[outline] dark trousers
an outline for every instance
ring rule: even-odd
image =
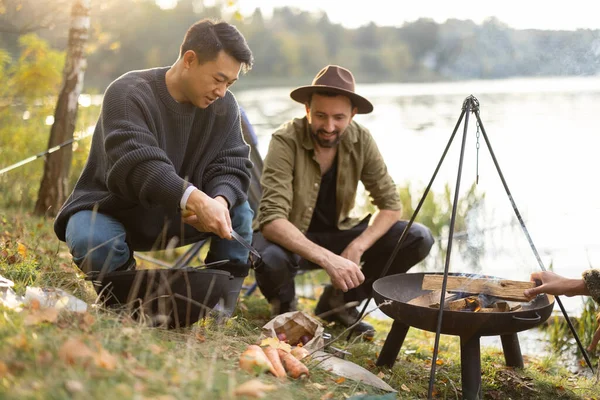
[[[294,278],[299,270],[316,269],[321,267],[296,255],[276,244],[266,240],[260,232],[255,232],[253,238],[253,245],[260,253],[264,262],[263,267],[255,271],[257,283],[261,291],[268,301],[278,299],[282,304],[292,301],[295,297],[295,289]],[[362,260],[363,264],[362,271],[365,277],[363,284],[345,293],[344,298],[346,302],[355,301],[362,301],[371,295],[373,281],[379,279],[408,221],[399,221],[370,248],[363,255]],[[386,275],[403,273],[426,257],[429,253],[434,241],[429,229],[423,225],[414,222],[410,229]],[[310,232],[306,234],[307,238],[318,245],[340,255],[347,246],[368,227],[368,218],[351,229],[344,231],[337,230],[330,232]]]

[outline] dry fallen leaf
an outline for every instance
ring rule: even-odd
[[[377,377],[381,378],[379,379],[384,379],[385,375],[383,371],[380,371],[377,375]]]
[[[206,340],[205,336],[201,335],[203,334],[197,333],[196,332],[195,337],[199,342],[204,343]]]
[[[24,321],[24,325],[27,326],[36,325],[42,322],[48,322],[53,323],[57,321],[58,315],[58,309],[51,307],[47,308],[41,308],[33,311],[26,315]]]
[[[157,355],[163,352],[163,348],[156,344],[150,344],[149,349],[153,354]]]
[[[404,384],[402,384],[401,387],[401,389],[407,392],[410,392],[410,389]]]
[[[126,336],[134,336],[136,333],[136,329],[135,329],[131,327],[125,327],[121,329],[121,333]]]
[[[155,400],[175,400],[175,398],[173,396],[169,395],[159,395],[158,397],[154,397]]]
[[[95,355],[94,357],[96,365],[107,370],[115,370],[117,363],[117,358],[111,354],[105,349],[101,348]]]
[[[281,349],[287,352],[291,352],[292,349],[290,344],[280,341],[278,338],[274,337],[270,337],[263,339],[260,344],[261,347],[265,347],[269,346],[274,348],[277,349]]]
[[[85,361],[89,358],[94,357],[93,351],[82,342],[78,339],[70,338],[62,345],[58,352],[58,357],[68,364],[73,364],[79,361]]]
[[[54,360],[54,357],[50,351],[46,350],[41,350],[36,357],[36,364],[40,366],[47,366],[51,364]]]
[[[151,375],[150,371],[147,369],[141,366],[137,366],[130,370],[131,374],[135,376],[136,377],[144,379],[150,377]]]
[[[327,388],[327,386],[320,384],[315,382],[315,383],[311,384],[317,389],[322,390],[326,390]]]
[[[36,310],[40,309],[40,303],[38,299],[32,299],[29,303],[29,309],[32,310]]]
[[[65,388],[71,393],[75,393],[80,392],[84,390],[84,386],[81,382],[74,380],[67,380],[65,383]]]
[[[328,400],[333,398],[334,394],[333,392],[329,392],[327,393],[320,398],[320,400]]]
[[[20,257],[14,254],[7,256],[6,258],[6,262],[10,265],[15,264],[20,261]]]
[[[8,375],[9,371],[8,367],[4,362],[0,361],[0,378],[2,378]]]
[[[346,378],[344,377],[339,377],[339,378],[335,380],[336,385],[337,384],[340,384],[344,382],[345,382]]]
[[[24,258],[25,256],[26,258],[27,250],[26,246],[21,243],[18,243],[18,253]]]
[[[145,391],[146,389],[146,387],[142,382],[136,381],[133,387],[134,393],[141,393]]]
[[[259,379],[253,379],[238,386],[234,391],[234,395],[238,396],[242,396],[242,395],[259,398],[264,397],[265,393],[266,392],[274,390],[277,388],[275,385],[270,385],[262,383]]]
[[[25,350],[30,349],[31,345],[25,334],[22,333],[10,339],[12,345],[16,348],[18,349]]]
[[[95,321],[95,317],[87,312],[81,314],[77,314],[80,315],[79,328],[83,330],[87,330],[93,325]]]

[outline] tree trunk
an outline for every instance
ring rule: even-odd
[[[66,59],[63,75],[63,84],[57,102],[48,145],[49,149],[72,138],[74,133],[78,107],[78,99],[83,86],[84,71],[86,66],[85,47],[89,33],[91,0],[74,0],[71,13],[71,22]],[[68,184],[69,174],[72,158],[72,148],[70,145],[46,156],[44,167],[44,172],[39,191],[34,213],[38,215],[55,215],[63,204],[69,192]]]

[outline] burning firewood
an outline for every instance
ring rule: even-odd
[[[469,296],[456,299],[457,298],[448,297],[449,301],[445,302],[444,310],[453,311],[466,311],[487,313],[506,312],[514,311],[520,309],[520,304],[512,308],[505,300],[499,300],[495,297],[484,295],[477,296]],[[439,302],[429,303],[429,307],[439,309],[440,306]],[[460,296],[460,294],[454,294],[455,297]]]
[[[513,311],[508,303],[504,301],[497,301],[486,307],[481,308],[478,312],[486,313],[495,312],[508,312]],[[514,308],[517,309],[521,307],[519,304],[518,306]]]
[[[409,301],[408,300],[408,304],[427,307],[431,307],[433,304],[437,304],[437,308],[439,308],[439,303],[441,296],[441,290],[434,290],[420,296],[414,298]],[[446,292],[445,297],[445,302],[456,298],[458,295]]]
[[[496,309],[496,312],[507,312],[511,311],[511,307],[509,305],[506,301],[496,301],[491,308]]]
[[[463,298],[448,302],[445,308],[451,311],[472,311],[477,312],[481,307],[481,302],[477,296],[470,296]]]

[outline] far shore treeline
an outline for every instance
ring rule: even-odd
[[[169,65],[177,59],[179,43],[188,25],[203,17],[226,17],[240,29],[247,39],[254,53],[256,61],[254,68],[235,88],[283,84],[291,86],[309,79],[325,64],[340,64],[352,69],[360,82],[403,82],[501,78],[519,76],[536,76],[595,75],[600,73],[600,30],[554,31],[513,29],[496,18],[489,18],[481,24],[453,19],[440,24],[430,19],[421,19],[395,27],[378,26],[373,23],[352,30],[331,22],[326,14],[308,12],[286,7],[275,9],[271,18],[265,18],[259,10],[240,20],[222,14],[228,9],[219,4],[212,8],[198,7],[198,0],[180,0],[174,9],[162,10],[151,0],[109,0],[93,3],[91,36],[88,47],[88,65],[85,77],[85,92],[100,94],[113,79],[130,70]],[[56,23],[52,29],[40,29],[34,32],[61,51],[66,45],[69,9],[59,10],[63,23]],[[0,37],[0,46],[16,58],[19,52],[18,34],[3,33]],[[390,8],[380,12],[394,12],[401,13]]]

